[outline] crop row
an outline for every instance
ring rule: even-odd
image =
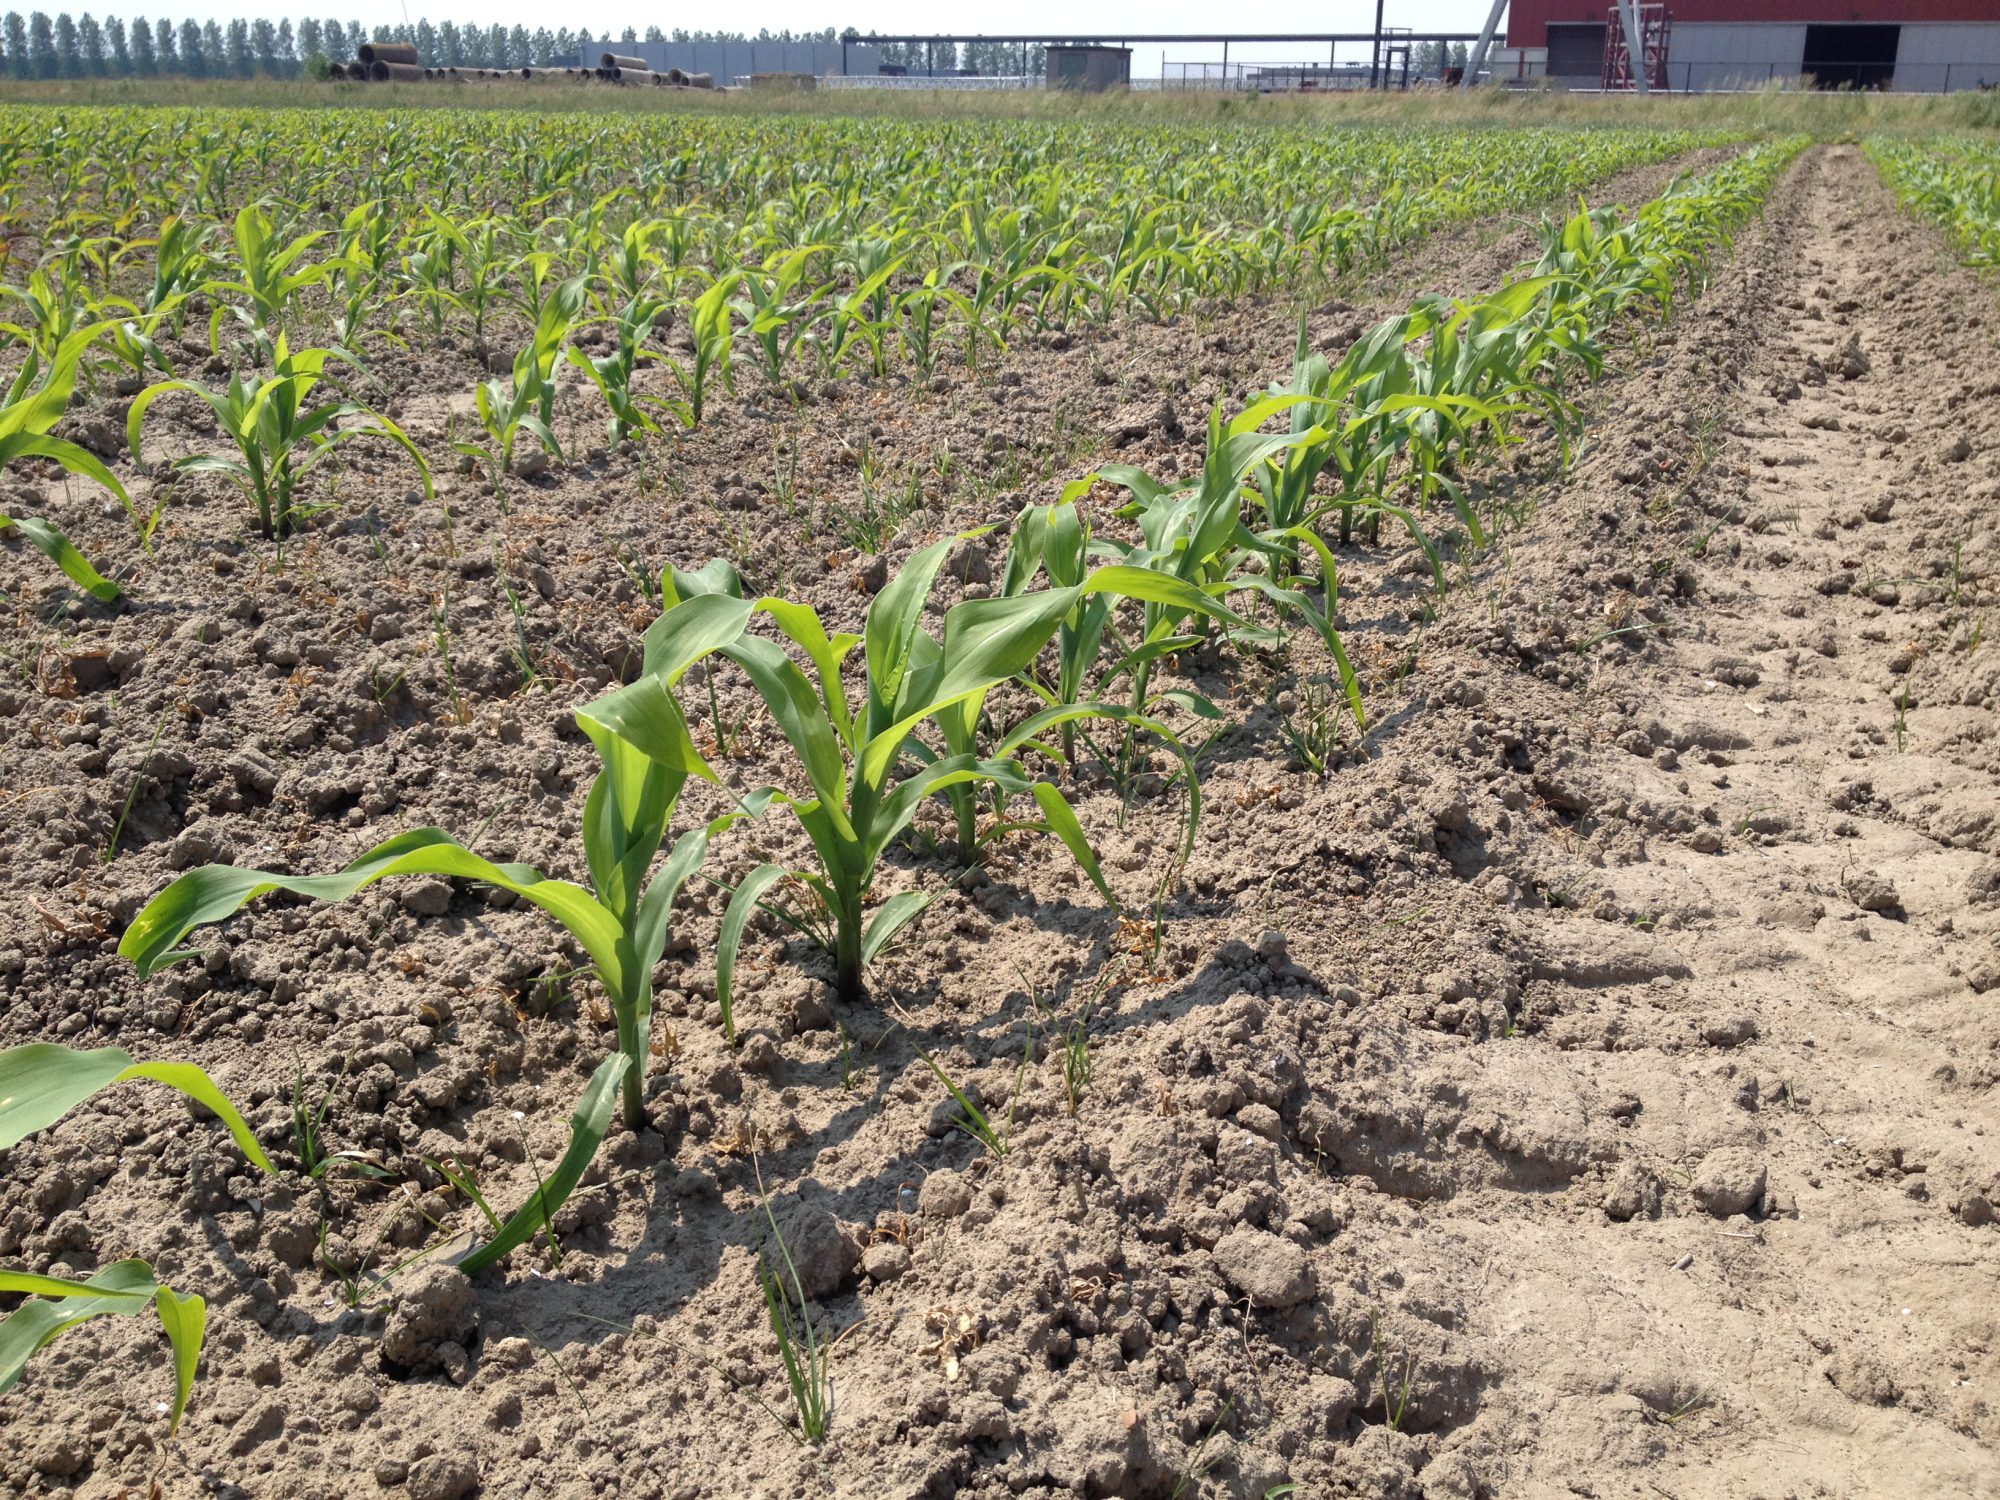
[[[180,458],[177,471],[216,473],[243,488],[267,537],[293,529],[297,485],[341,441],[372,434],[403,446],[429,486],[429,463],[388,417],[349,393],[371,382],[370,362],[404,348],[521,339],[507,375],[476,386],[475,420],[450,437],[457,458],[483,463],[496,490],[527,439],[536,453],[562,457],[553,417],[560,366],[573,366],[601,396],[613,441],[694,427],[746,363],[777,389],[906,360],[925,372],[947,356],[975,364],[1019,335],[1138,309],[1162,317],[1200,298],[1278,286],[1297,290],[1350,271],[1444,222],[1541,201],[1711,139],[1692,132],[1129,130],[1029,123],[973,129],[913,122],[427,115],[94,109],[64,112],[0,109],[0,218],[9,228],[0,338],[21,352],[11,396],[59,417],[78,389],[135,395],[125,425],[137,461],[146,409],[170,392],[206,400],[233,449]],[[21,518],[22,532],[101,599],[117,592],[42,520]],[[203,386],[176,368],[191,321],[233,371],[225,387]],[[32,456],[51,422],[16,438],[13,456]],[[590,324],[606,354],[577,347]],[[134,519],[149,538],[159,513]]]
[[[1877,138],[1867,142],[1867,152],[1903,205],[1933,220],[1943,228],[1970,264],[2000,268],[2000,144],[1971,137],[1944,141]]]
[[[1690,132],[1300,132],[921,124],[869,121],[546,118],[437,114],[80,111],[62,116],[25,108],[0,111],[0,219],[8,224],[15,338],[47,352],[67,326],[112,317],[181,327],[191,299],[210,305],[210,344],[227,328],[266,353],[279,331],[360,354],[383,341],[420,345],[467,333],[482,347],[499,318],[535,325],[554,286],[582,279],[590,315],[638,336],[699,319],[704,296],[777,382],[806,348],[822,374],[904,353],[927,367],[949,337],[971,361],[1018,330],[1141,308],[1160,316],[1198,297],[1303,285],[1344,273],[1445,222],[1554,199],[1630,166],[1685,151],[1709,138]]]
[[[337,902],[378,881],[411,874],[469,880],[509,891],[559,922],[589,956],[616,1022],[617,1049],[597,1067],[573,1113],[569,1147],[522,1206],[504,1220],[467,1181],[491,1232],[459,1265],[471,1275],[546,1232],[615,1121],[642,1123],[654,984],[680,892],[737,824],[789,818],[811,852],[801,865],[759,864],[732,889],[716,940],[716,991],[725,1041],[735,1046],[733,979],[744,932],[760,913],[821,943],[842,1002],[862,1001],[869,964],[928,904],[921,891],[872,900],[877,864],[937,797],[958,826],[957,859],[1017,834],[1053,836],[1115,908],[1087,832],[1061,784],[1081,736],[1114,777],[1130,773],[1135,745],[1165,745],[1186,801],[1184,852],[1200,835],[1200,784],[1188,726],[1223,716],[1216,704],[1157,680],[1176,655],[1199,645],[1271,647],[1275,633],[1253,615],[1310,632],[1329,652],[1328,687],[1362,723],[1366,709],[1335,626],[1338,567],[1329,532],[1388,520],[1407,529],[1438,568],[1442,527],[1476,545],[1488,532],[1473,477],[1497,449],[1538,431],[1567,447],[1581,429],[1577,389],[1601,373],[1621,323],[1667,315],[1749,216],[1800,142],[1761,145],[1669,190],[1630,217],[1602,209],[1544,221],[1540,258],[1491,295],[1464,301],[1428,296],[1365,334],[1334,362],[1301,345],[1292,376],[1232,415],[1211,413],[1201,472],[1169,483],[1130,467],[1109,467],[1013,517],[1001,588],[933,615],[928,606],[953,537],[920,549],[873,599],[857,633],[838,629],[801,601],[750,594],[728,562],[666,571],[638,677],[584,707],[576,718],[602,761],[579,828],[588,882],[550,878],[528,865],[490,863],[438,828],[413,829],[376,846],[339,872],[314,876],[212,865],[181,874],[132,920],[119,947],[143,977],[190,955],[189,936],[272,891]],[[201,1071],[187,1063],[138,1063],[115,1046],[87,1052],[39,1042],[0,1053],[0,1150],[121,1079],[149,1078],[186,1091],[221,1117],[253,1167],[275,1170],[265,1144]],[[176,1353],[175,1419],[186,1403],[201,1341],[202,1299],[171,1292],[136,1259],[79,1283],[0,1273],[0,1288],[43,1294],[0,1325],[0,1389],[40,1344],[88,1316],[157,1308]],[[729,794],[690,731],[680,696],[694,667],[742,674],[789,749],[771,785]],[[823,1433],[825,1367],[796,1281],[768,1268],[765,1287],[805,1434]],[[672,834],[682,792],[706,782],[728,810]],[[327,1165],[308,1114],[295,1110],[291,1140],[302,1169]],[[1005,1142],[940,1068],[977,1138],[998,1153]],[[1340,726],[1295,727],[1308,750]],[[1067,1076],[1087,1082],[1087,1056]]]

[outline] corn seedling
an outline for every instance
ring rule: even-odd
[[[0,1292],[30,1297],[0,1322],[0,1395],[11,1389],[19,1380],[30,1357],[67,1331],[93,1318],[109,1315],[128,1316],[154,1310],[169,1341],[174,1365],[174,1395],[169,1408],[169,1435],[176,1431],[189,1402],[203,1347],[206,1323],[204,1299],[196,1295],[182,1296],[157,1280],[151,1266],[140,1258],[116,1261],[81,1282],[17,1271],[0,1270]]]
[[[530,342],[514,358],[510,381],[483,381],[475,390],[475,409],[490,446],[484,448],[468,443],[453,444],[457,451],[488,460],[489,475],[497,490],[501,475],[513,467],[515,447],[522,432],[530,434],[544,451],[560,457],[562,451],[554,431],[555,367],[566,346],[569,332],[588,298],[588,280],[577,276],[561,283],[533,303],[533,331]]]
[[[409,875],[468,879],[505,889],[557,919],[590,956],[608,997],[617,1028],[618,1048],[595,1072],[571,1121],[571,1146],[543,1191],[509,1221],[508,1231],[477,1252],[466,1267],[490,1263],[560,1205],[597,1149],[622,1091],[622,1118],[629,1129],[642,1126],[643,1082],[649,1060],[654,968],[666,949],[672,904],[684,881],[702,864],[712,833],[731,819],[683,834],[651,882],[647,875],[666,838],[670,816],[689,774],[714,776],[694,748],[670,694],[644,706],[645,753],[619,736],[590,711],[578,718],[604,762],[585,803],[583,839],[591,886],[547,878],[529,865],[488,862],[438,828],[415,829],[376,846],[335,875],[294,876],[213,864],[185,873],[140,911],[121,940],[120,951],[145,977],[190,953],[179,945],[194,928],[223,919],[273,889],[324,901],[342,901],[380,880]]]
[[[756,351],[762,374],[775,387],[784,388],[799,345],[811,336],[821,302],[835,283],[828,281],[806,290],[810,263],[820,247],[806,246],[777,256],[762,270],[745,269],[740,282],[743,295],[728,304],[743,321],[743,329]]]
[[[1018,747],[1061,720],[1063,711],[1046,711],[1014,729],[987,759],[961,750],[940,754],[918,738],[922,726],[971,712],[992,688],[1025,670],[1077,601],[1101,592],[1203,605],[1205,598],[1177,580],[1135,568],[1099,568],[1071,587],[1005,598],[964,601],[946,612],[941,640],[924,630],[925,605],[953,537],[917,552],[871,603],[862,635],[828,635],[815,610],[771,595],[752,602],[737,596],[740,587],[678,599],[646,632],[642,676],[585,708],[583,718],[600,745],[617,740],[664,769],[684,765],[686,727],[672,691],[692,663],[718,653],[744,671],[794,751],[810,796],[768,786],[744,797],[740,811],[756,817],[775,805],[790,810],[810,839],[819,865],[795,877],[823,903],[832,930],[837,995],[845,1005],[863,999],[862,970],[929,901],[921,892],[899,893],[868,920],[865,906],[880,856],[911,822],[927,795],[976,782],[1035,797],[1044,819],[1034,827],[1057,836],[1108,901],[1113,899],[1075,813],[1055,785],[1031,779],[1012,755]],[[727,1011],[736,950],[753,906],[789,872],[769,863],[753,870],[733,895],[717,944],[718,999]],[[863,649],[861,702],[851,703],[842,665],[857,645]],[[778,642],[751,633],[760,615],[806,658],[811,678]]]
[[[302,258],[328,231],[308,231],[285,242],[262,205],[250,202],[237,212],[233,226],[238,277],[206,280],[200,289],[216,301],[210,324],[210,348],[220,351],[220,324],[230,314],[262,344],[274,344],[282,339],[282,329],[300,292],[325,284],[339,267],[333,261],[313,263]]]
[[[643,362],[656,357],[643,348],[657,321],[668,311],[668,304],[659,298],[639,298],[625,305],[618,315],[615,330],[617,346],[613,354],[592,357],[573,345],[564,350],[566,358],[589,378],[603,397],[611,413],[606,433],[614,445],[635,433],[656,434],[662,429],[647,407],[672,411],[679,405],[634,390],[633,379]]]
[[[690,429],[699,426],[715,382],[730,383],[735,327],[731,319],[728,298],[738,278],[734,272],[716,279],[690,306],[690,330],[694,343],[693,359],[688,366],[669,365],[686,398],[672,407]]]
[[[29,457],[51,460],[67,472],[99,483],[131,511],[131,500],[115,475],[93,454],[79,445],[47,435],[67,410],[82,359],[95,340],[109,331],[108,323],[76,330],[57,346],[44,369],[32,348],[9,386],[4,407],[0,407],[0,468]],[[74,583],[100,602],[111,603],[122,595],[118,584],[102,576],[60,530],[41,519],[0,514],[0,533],[15,528]]]
[[[312,404],[310,397],[322,380],[328,359],[348,357],[327,348],[290,351],[281,333],[274,346],[274,373],[271,377],[233,375],[226,390],[217,393],[187,380],[168,380],[148,387],[135,398],[127,416],[127,439],[135,461],[144,467],[140,444],[145,414],[157,397],[176,392],[196,395],[212,409],[219,427],[238,449],[236,458],[197,454],[174,461],[173,468],[180,473],[214,472],[236,484],[254,503],[259,531],[267,538],[289,536],[314,510],[297,502],[296,489],[301,480],[338,445],[359,437],[381,437],[404,449],[416,466],[427,498],[435,498],[429,466],[402,429],[386,417],[360,403],[342,400]],[[338,425],[353,418],[354,426]]]

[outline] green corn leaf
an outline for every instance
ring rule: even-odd
[[[1115,895],[1107,884],[1094,851],[1071,805],[1054,784],[1041,780],[1031,789],[1049,829],[1064,845],[1114,911],[1122,909]]]
[[[619,922],[589,891],[570,882],[548,879],[528,865],[498,865],[474,855],[439,828],[419,828],[385,841],[336,874],[300,877],[211,864],[180,876],[141,910],[121,940],[119,952],[137,966],[142,978],[186,954],[176,947],[194,927],[226,918],[257,897],[276,889],[325,901],[343,900],[378,880],[403,875],[432,875],[472,879],[509,890],[558,919],[587,950],[614,991],[622,971]]]
[[[576,1188],[607,1133],[621,1085],[631,1061],[622,1053],[614,1053],[603,1061],[594,1072],[571,1117],[571,1137],[565,1153],[529,1201],[514,1213],[490,1242],[474,1250],[457,1263],[468,1277],[490,1266],[544,1227]]]
[[[102,603],[110,603],[122,596],[118,585],[103,577],[64,534],[52,525],[35,518],[15,518],[0,512],[0,530],[17,527],[31,544],[53,561],[69,579]]]
[[[1108,593],[1210,616],[1228,624],[1240,626],[1247,623],[1207,591],[1179,576],[1152,569],[1123,564],[1111,564],[1094,569],[1083,581],[1080,588],[1086,593]]]
[[[689,598],[701,595],[720,595],[741,600],[744,596],[743,580],[735,567],[727,558],[717,557],[697,570],[687,571],[670,564],[662,575],[661,588],[666,607],[670,609]]]
[[[173,1351],[176,1385],[170,1418],[169,1434],[176,1431],[190,1397],[205,1337],[206,1311],[204,1299],[196,1295],[180,1296],[162,1284],[155,1298],[155,1306]]]
[[[870,732],[879,732],[883,721],[902,703],[901,694],[914,643],[921,632],[924,609],[954,539],[946,538],[913,554],[893,579],[881,589],[868,611],[864,629],[864,654],[868,669],[871,715]]]
[[[140,1079],[163,1083],[198,1101],[221,1119],[250,1163],[269,1173],[276,1171],[239,1112],[202,1069],[190,1063],[166,1061],[139,1063],[117,1046],[79,1052],[59,1044],[38,1042],[20,1045],[0,1052],[0,1152],[12,1148],[20,1140],[55,1123],[84,1101],[116,1083]]]
[[[783,867],[767,863],[753,869],[732,894],[720,926],[716,953],[717,999],[722,1015],[726,1043],[733,1049],[735,1045],[733,1018],[733,976],[743,933],[764,892],[790,873]]]
[[[114,1262],[80,1283],[22,1272],[0,1271],[0,1292],[28,1294],[33,1297],[0,1322],[0,1394],[15,1386],[33,1355],[68,1330],[100,1315],[130,1316],[155,1307],[175,1355],[175,1396],[171,1409],[170,1432],[177,1429],[191,1393],[205,1330],[205,1305],[199,1296],[181,1297],[157,1282],[149,1263],[136,1258]]]
[[[1029,791],[1033,783],[1027,772],[1013,759],[980,759],[968,752],[933,761],[901,781],[882,800],[870,824],[864,856],[870,866],[911,820],[925,798],[939,791],[972,782],[987,782],[1012,795]]]
[[[866,929],[862,943],[862,960],[864,964],[871,964],[900,931],[924,911],[935,899],[932,895],[920,892],[904,892],[892,897],[880,907]]]

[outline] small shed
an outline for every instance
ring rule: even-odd
[[[1097,92],[1128,88],[1130,83],[1131,48],[1091,45],[1051,45],[1046,48],[1046,81],[1049,86]]]

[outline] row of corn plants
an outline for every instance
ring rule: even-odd
[[[1153,683],[1174,654],[1205,638],[1268,645],[1250,605],[1311,628],[1337,661],[1357,724],[1365,709],[1332,621],[1338,597],[1336,526],[1392,518],[1435,558],[1434,528],[1484,535],[1474,475],[1495,450],[1539,426],[1567,447],[1582,426],[1575,389],[1603,372],[1620,324],[1671,313],[1803,143],[1757,146],[1701,177],[1681,180],[1630,217],[1591,208],[1544,222],[1541,257],[1488,298],[1424,298],[1329,362],[1301,343],[1293,375],[1231,417],[1212,414],[1201,473],[1169,484],[1127,467],[1109,467],[1014,517],[1001,589],[934,614],[929,607],[953,537],[919,549],[869,605],[858,633],[831,628],[812,607],[776,596],[752,597],[726,561],[662,576],[663,611],[645,633],[640,675],[577,713],[600,762],[579,829],[588,881],[554,879],[527,865],[488,862],[438,828],[411,829],[325,876],[211,865],[182,874],[137,914],[119,945],[143,978],[194,954],[189,936],[272,891],[338,902],[381,880],[416,875],[470,880],[511,892],[560,923],[589,955],[616,1018],[616,1048],[597,1066],[572,1115],[569,1147],[532,1196],[459,1264],[474,1274],[548,1227],[615,1122],[641,1125],[651,1047],[652,983],[680,894],[735,825],[780,815],[794,821],[809,853],[798,865],[758,864],[731,891],[714,955],[723,1030],[734,1046],[733,969],[750,920],[761,911],[822,943],[842,1003],[863,1004],[868,966],[929,904],[922,891],[873,900],[878,863],[934,798],[962,831],[955,855],[969,861],[981,843],[1021,833],[1052,836],[1115,909],[1117,902],[1062,780],[1077,727],[1097,723],[1181,746],[1184,724],[1221,711],[1191,692]],[[101,1089],[136,1077],[176,1087],[211,1108],[260,1171],[273,1165],[239,1113],[197,1067],[39,1043],[0,1053],[0,1150],[49,1125]],[[143,1261],[127,1261],[79,1284],[20,1274],[0,1288],[40,1294],[0,1326],[0,1389],[47,1340],[90,1315],[156,1309],[176,1349],[175,1418],[185,1404],[201,1337],[201,1302],[163,1288]],[[692,736],[679,693],[694,666],[742,674],[790,750],[774,783],[729,795]],[[709,783],[728,809],[673,832],[690,781]],[[1189,842],[1200,826],[1197,767],[1183,754]],[[1084,506],[1109,494],[1093,528]]]
[[[621,432],[670,414],[695,421],[738,348],[773,382],[985,356],[1023,333],[1133,312],[1164,316],[1202,297],[1305,285],[1350,271],[1443,223],[1528,205],[1716,138],[1690,131],[1294,131],[905,122],[486,116],[339,111],[285,112],[0,109],[0,222],[8,227],[0,336],[45,351],[81,322],[115,321],[103,362],[112,379],[181,373],[167,367],[190,316],[232,360],[268,363],[277,338],[352,351],[541,333],[556,289],[584,285],[566,323],[601,325],[620,351],[585,366]],[[670,363],[660,340],[684,330],[688,354],[671,362],[673,395],[637,400],[631,378],[642,363]]]
[[[2000,147],[1989,140],[1958,138],[1940,141],[1882,137],[1867,141],[1865,151],[1905,207],[1938,223],[1970,264],[2000,268]]]
[[[1443,222],[1531,202],[1709,139],[1690,132],[1424,131],[1302,135],[1265,129],[1117,131],[1027,124],[974,131],[901,122],[510,120],[497,154],[467,157],[468,116],[88,109],[55,115],[33,108],[0,109],[0,221],[11,229],[0,266],[0,362],[17,350],[16,391],[66,350],[64,392],[135,394],[126,419],[131,454],[143,470],[144,417],[162,395],[204,401],[228,445],[175,458],[173,472],[216,474],[244,492],[264,536],[284,536],[315,513],[298,488],[336,446],[366,436],[402,446],[428,491],[431,463],[369,398],[370,362],[399,348],[517,340],[509,373],[476,385],[475,428],[453,432],[450,447],[500,485],[523,442],[561,458],[554,408],[560,370],[573,367],[600,396],[612,441],[695,427],[746,366],[772,384],[1001,352],[1022,328],[1182,307],[1191,299],[1336,276]],[[18,530],[100,600],[117,593],[58,533],[30,516]],[[197,329],[232,368],[220,383],[175,369]],[[159,511],[133,518],[149,541]]]

